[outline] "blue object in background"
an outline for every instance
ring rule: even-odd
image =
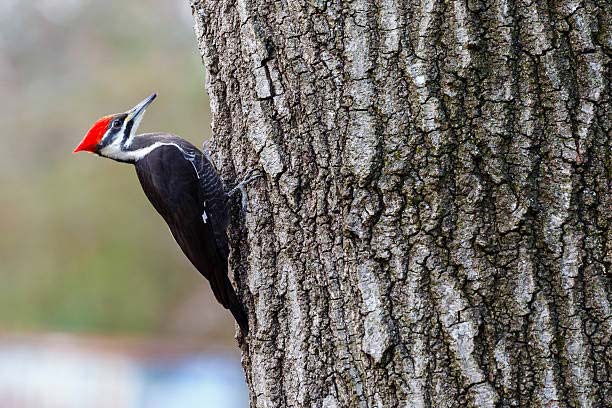
[[[196,408],[248,408],[248,394],[238,357],[229,353],[202,353],[196,352],[176,354],[176,346],[157,348],[155,353],[146,353],[146,344],[139,344],[135,347],[109,347],[96,341],[78,340],[71,336],[54,336],[42,338],[16,338],[5,342],[0,338],[0,408]]]
[[[171,407],[192,408],[215,407],[242,408],[248,406],[248,396],[243,373],[239,363],[234,357],[210,354],[203,354],[171,362],[148,364],[142,367],[143,384],[142,395],[138,408],[166,408]]]

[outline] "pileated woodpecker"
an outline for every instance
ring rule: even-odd
[[[93,125],[74,152],[86,151],[121,162],[133,164],[145,194],[154,207],[167,223],[173,236],[187,257],[200,273],[209,281],[215,297],[225,308],[230,310],[244,334],[248,334],[248,319],[228,277],[228,258],[229,250],[226,232],[229,218],[228,209],[228,195],[225,191],[221,180],[210,160],[190,143],[174,135],[162,133],[135,134],[147,107],[157,97],[154,93],[128,111],[103,117]]]

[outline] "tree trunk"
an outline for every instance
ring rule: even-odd
[[[232,270],[250,317],[251,333],[241,344],[252,407],[440,407],[491,406],[612,407],[612,228],[610,84],[611,7],[608,1],[517,2],[360,0],[344,1],[191,0],[213,114],[213,159],[230,181],[252,168],[261,168],[266,176],[249,186],[249,211],[241,225],[232,227]]]

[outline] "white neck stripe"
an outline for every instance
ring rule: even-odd
[[[190,162],[196,174],[196,176],[199,180],[200,175],[194,162],[195,154],[187,152],[181,147],[178,144],[170,142],[156,142],[144,148],[133,150],[124,150],[118,149],[112,145],[107,146],[100,151],[100,155],[116,160],[135,163],[147,156],[149,153],[162,146],[174,146],[182,153],[184,158]]]
[[[123,150],[112,145],[107,146],[103,148],[100,152],[101,155],[109,158],[118,160],[123,161],[132,162],[136,162],[140,160],[159,147],[169,145],[174,146],[182,152],[184,153],[182,149],[178,145],[174,143],[155,142],[149,146],[135,150]]]

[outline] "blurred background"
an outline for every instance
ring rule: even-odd
[[[0,0],[0,222],[0,408],[9,407],[245,407],[248,403],[231,316],[215,303],[207,283],[184,258],[164,224],[144,196],[132,167],[86,154],[72,155],[72,150],[99,116],[126,110],[155,90],[160,95],[146,114],[139,131],[168,131],[185,137],[198,146],[210,136],[210,115],[204,85],[204,73],[197,49],[188,0]]]

